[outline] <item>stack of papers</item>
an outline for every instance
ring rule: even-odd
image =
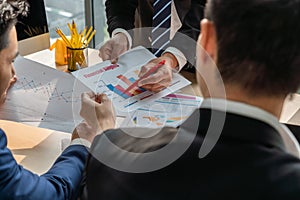
[[[148,50],[142,47],[137,47],[120,56],[117,64],[113,65],[108,61],[103,62],[93,66],[73,72],[72,74],[65,73],[24,58],[20,57],[16,60],[15,66],[18,78],[17,83],[10,89],[6,102],[0,109],[0,118],[24,123],[40,127],[67,132],[71,132],[74,127],[83,120],[79,115],[81,104],[81,93],[92,90],[97,93],[105,93],[112,100],[118,115],[127,117],[122,126],[132,127],[139,126],[155,127],[168,126],[178,126],[184,121],[195,108],[199,107],[202,99],[198,97],[174,94],[172,93],[192,83],[178,74],[174,74],[171,86],[158,93],[153,93],[142,88],[137,88],[129,93],[124,93],[127,87],[137,80],[140,68],[151,60],[155,58]]]

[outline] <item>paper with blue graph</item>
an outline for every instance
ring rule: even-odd
[[[121,127],[137,127],[158,128],[167,126],[170,127],[177,127],[183,123],[192,113],[195,109],[199,108],[203,100],[203,98],[195,96],[186,95],[180,94],[170,94],[151,103],[152,104],[147,104],[143,106],[135,111],[129,114],[128,116],[121,125]]]
[[[125,91],[131,84],[137,80],[141,67],[156,57],[153,54],[143,47],[137,47],[127,52],[120,57],[117,64],[111,64],[109,60],[90,67],[73,72],[73,75],[93,91],[97,93],[106,93],[113,102],[115,106],[117,113],[119,116],[137,109],[146,104],[154,101],[178,90],[192,83],[180,75],[176,73],[173,74],[173,79],[171,85],[167,88],[158,93],[153,93],[137,87],[129,92],[125,93]]]
[[[14,85],[9,91],[5,104],[1,107],[0,112],[1,119],[3,119],[20,122],[39,127],[52,129],[60,131],[71,132],[77,123],[83,119],[79,116],[79,112],[81,105],[81,93],[90,90],[81,83],[82,82],[76,80],[72,75],[40,64],[30,60],[20,57],[18,57],[15,63],[16,72],[18,77],[18,81]]]

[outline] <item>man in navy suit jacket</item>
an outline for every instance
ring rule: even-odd
[[[300,13],[300,0],[209,0],[205,10],[206,18],[201,23],[201,35],[198,40],[197,65],[197,74],[200,88],[205,99],[201,105],[180,127],[159,129],[135,128],[108,130],[96,137],[92,145],[87,165],[86,184],[83,195],[84,199],[128,199],[132,200],[173,199],[300,199],[300,145],[289,129],[278,121],[286,97],[296,92],[300,86],[300,27],[299,23]]]
[[[93,131],[86,123],[82,123],[77,127],[72,136],[72,141],[70,146],[64,150],[60,157],[58,158],[49,171],[41,176],[35,174],[18,165],[13,157],[11,152],[7,147],[7,139],[5,133],[0,129],[0,199],[9,199],[44,200],[49,199],[53,200],[60,199],[76,199],[80,183],[88,152],[87,147],[93,139],[96,131]],[[5,100],[7,90],[16,80],[14,73],[13,64],[14,60],[18,54],[18,46],[15,26],[16,18],[19,14],[26,14],[28,9],[27,1],[21,0],[0,0],[0,87],[0,109]],[[81,139],[77,138],[80,133]]]

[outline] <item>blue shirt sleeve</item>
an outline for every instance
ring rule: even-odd
[[[76,199],[75,195],[78,191],[80,184],[88,152],[85,146],[77,145],[69,146],[56,161],[49,171],[41,176],[39,176],[25,169],[21,166],[17,164],[10,151],[7,147],[7,139],[5,134],[0,128],[0,199],[22,199],[30,200],[41,199],[45,200],[62,199]]]

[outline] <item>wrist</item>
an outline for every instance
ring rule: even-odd
[[[132,38],[129,33],[129,32],[122,28],[116,28],[112,33],[112,37],[113,37],[118,34],[121,33],[125,35],[126,37],[127,42],[128,46],[128,49],[131,49],[132,45]]]
[[[176,58],[172,53],[166,52],[160,57],[168,59],[169,63],[170,63],[170,67],[173,69],[179,70],[178,69],[178,62]]]
[[[109,129],[114,129],[115,127],[115,120],[111,119],[109,120],[105,120],[101,119],[100,121],[99,119],[99,124],[101,132],[105,131]]]
[[[128,38],[124,33],[120,32],[116,33],[113,37],[113,38],[117,37],[121,38],[119,39],[124,42],[125,41],[127,49],[128,50],[130,46],[128,39]]]

